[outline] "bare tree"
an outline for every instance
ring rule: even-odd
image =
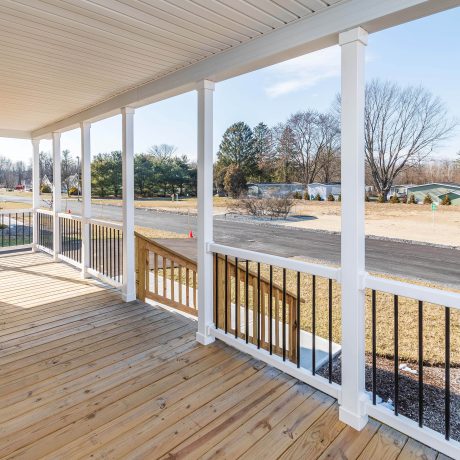
[[[365,155],[377,192],[385,199],[396,177],[405,169],[419,165],[430,156],[433,151],[439,144],[450,136],[457,125],[456,121],[449,118],[447,110],[441,101],[424,88],[418,87],[402,87],[394,83],[373,80],[366,88],[365,127]]]
[[[336,118],[330,114],[322,114],[313,110],[309,110],[291,115],[285,126],[284,138],[288,139],[289,147],[288,152],[291,157],[290,160],[294,167],[296,174],[295,178],[305,184],[308,184],[316,180],[322,170],[324,176],[329,180],[332,176],[334,165],[337,159],[340,132],[338,123]],[[285,136],[287,131],[290,136]]]
[[[161,161],[169,159],[174,155],[178,148],[173,145],[163,144],[160,145],[154,145],[150,147],[147,151],[147,153],[152,155]]]

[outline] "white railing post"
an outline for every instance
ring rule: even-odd
[[[341,222],[341,273],[342,295],[342,387],[339,416],[340,420],[360,431],[367,423],[365,383],[365,295],[364,286],[365,264],[364,198],[365,188],[364,151],[365,51],[368,33],[361,28],[356,28],[340,34],[339,41],[341,48],[341,175],[342,210]]]
[[[122,294],[124,302],[129,302],[136,299],[135,281],[135,250],[134,227],[134,109],[130,107],[126,107],[121,109],[122,117],[122,183],[123,213],[123,283]]]
[[[39,157],[39,153],[40,139],[32,139],[33,154],[32,161],[32,201],[33,223],[33,230],[32,251],[36,252],[38,243],[38,216],[37,211],[40,206],[40,176]]]
[[[90,232],[89,221],[92,215],[91,200],[91,153],[90,132],[91,124],[88,122],[83,122],[80,124],[81,138],[81,181],[82,203],[82,232],[81,239],[82,245],[81,249],[82,261],[82,277],[87,279],[90,259]]]
[[[197,341],[204,345],[212,343],[215,339],[209,332],[209,328],[213,326],[213,257],[207,250],[207,244],[213,242],[213,102],[214,82],[204,80],[197,86],[198,98],[197,148],[198,162],[198,233],[197,249],[198,259],[198,330],[196,336]]]
[[[60,243],[59,220],[58,215],[61,211],[61,204],[62,200],[61,193],[61,162],[60,139],[60,133],[55,131],[52,135],[53,163],[53,252],[55,261],[59,260],[58,256],[60,252]]]

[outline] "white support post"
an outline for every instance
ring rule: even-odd
[[[207,252],[207,244],[213,242],[213,102],[214,82],[204,80],[197,86],[198,96],[198,134],[197,138],[198,166],[197,176],[198,180],[198,239],[197,243],[198,265],[198,330],[196,336],[197,341],[204,345],[212,343],[215,339],[209,332],[209,328],[213,326],[213,255]]]
[[[33,196],[32,200],[33,222],[33,231],[32,250],[34,253],[37,249],[38,241],[38,216],[37,211],[40,206],[40,179],[39,156],[39,149],[40,143],[39,139],[32,139],[33,154],[32,161],[32,188]]]
[[[342,209],[341,222],[341,272],[342,294],[342,388],[339,414],[340,420],[361,431],[368,421],[365,404],[368,398],[365,392],[365,295],[364,286],[365,264],[365,222],[364,205],[365,183],[364,152],[365,50],[368,34],[361,28],[356,28],[340,34],[341,58],[341,171]]]
[[[60,244],[59,221],[58,215],[61,211],[61,204],[62,200],[61,193],[61,162],[60,139],[60,133],[55,131],[52,135],[53,163],[53,216],[54,220],[53,227],[53,252],[55,261],[59,260],[58,256],[60,252]]]
[[[91,124],[88,122],[83,122],[80,124],[81,138],[81,181],[82,203],[82,246],[81,251],[82,257],[82,277],[87,279],[90,259],[90,227],[89,220],[92,216],[91,197],[91,153],[90,132]]]
[[[135,281],[135,252],[134,219],[134,109],[130,107],[126,107],[121,109],[122,117],[122,182],[123,208],[123,283],[122,294],[124,302],[129,302],[136,299]]]

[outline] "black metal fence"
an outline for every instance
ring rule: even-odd
[[[121,230],[100,224],[90,223],[90,259],[89,267],[108,278],[118,282],[122,282],[123,266],[123,235]]]
[[[460,428],[458,417],[452,418],[451,412],[454,404],[458,411],[460,396],[458,390],[452,393],[451,372],[451,356],[458,358],[459,349],[451,350],[452,344],[451,330],[452,316],[451,308],[425,303],[419,300],[388,294],[385,300],[378,300],[379,291],[371,290],[371,363],[370,384],[373,405],[384,404],[397,416],[403,415],[417,422],[421,429],[426,426],[443,434],[446,440],[453,438],[459,440]],[[408,333],[419,336],[413,342],[413,358],[403,360],[401,352],[402,341]],[[386,336],[387,332],[393,336],[393,350],[385,357],[378,349],[379,334]],[[409,314],[408,309],[401,308],[401,301],[414,303],[411,311],[413,331],[409,331],[400,324],[404,316]],[[392,315],[384,322],[388,323],[385,331],[382,330],[382,315],[379,319],[379,307],[385,307],[384,301],[387,307],[391,307]],[[429,352],[433,352],[433,344],[440,353],[435,362],[429,362]],[[456,310],[455,322],[458,331],[458,314]],[[455,432],[453,436],[452,430],[454,421]],[[430,346],[425,346],[428,339]],[[426,372],[429,378],[425,379]]]
[[[227,334],[231,334],[250,343],[297,365],[311,370],[313,375],[317,374],[331,382],[338,383],[333,371],[334,351],[334,340],[340,340],[340,331],[334,330],[334,317],[340,308],[332,279],[312,275],[289,269],[215,253],[214,258],[215,273],[214,306],[214,318],[217,327]],[[337,315],[336,320],[341,320]]]
[[[67,258],[79,263],[82,263],[82,256],[81,252],[82,248],[82,225],[81,221],[73,218],[59,217],[60,245],[60,253]]]
[[[33,211],[15,212],[17,211],[9,213],[2,213],[0,216],[0,247],[11,247],[31,244],[33,239]]]
[[[49,249],[47,250],[53,251],[53,238],[54,230],[53,226],[54,224],[54,220],[53,216],[45,213],[37,212],[38,237],[38,244],[43,247]]]

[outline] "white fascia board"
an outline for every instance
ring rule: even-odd
[[[25,139],[31,139],[33,134],[29,131],[16,130],[0,129],[0,137],[3,138]]]
[[[51,132],[66,131],[78,127],[79,123],[85,121],[92,122],[118,114],[121,108],[126,106],[139,107],[187,92],[196,88],[196,83],[202,80],[209,80],[217,82],[290,59],[311,52],[337,44],[340,32],[359,26],[371,33],[460,5],[460,0],[344,0],[317,13],[226,51],[215,55],[156,80],[149,82],[115,96],[101,103],[66,118],[33,131],[33,138],[49,137]]]

